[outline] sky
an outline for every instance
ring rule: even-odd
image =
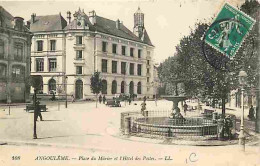
[[[105,0],[88,0],[83,1],[79,0],[75,1],[56,1],[52,0],[46,1],[4,1],[0,0],[0,5],[5,8],[8,12],[14,16],[18,16],[22,17],[26,20],[30,19],[32,13],[36,13],[36,15],[51,15],[60,13],[66,20],[66,12],[70,11],[72,14],[80,8],[84,10],[87,15],[89,11],[95,10],[97,15],[110,19],[115,20],[119,19],[127,27],[131,30],[133,30],[134,20],[133,16],[139,5],[145,16],[144,21],[145,27],[155,48],[154,56],[153,58],[156,64],[162,62],[170,56],[173,56],[175,52],[175,48],[183,36],[188,35],[194,27],[195,23],[199,21],[206,22],[211,22],[220,10],[224,3],[227,2],[235,7],[239,6],[246,0]]]

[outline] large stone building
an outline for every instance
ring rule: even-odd
[[[110,97],[116,94],[136,94],[140,97],[145,96],[153,97],[153,88],[151,84],[153,77],[154,66],[152,60],[154,47],[151,42],[144,26],[144,16],[139,7],[137,11],[134,15],[134,27],[132,32],[127,28],[118,20],[114,21],[97,15],[93,10],[88,15],[80,9],[72,15],[68,10],[67,15],[67,21],[60,15],[38,16],[32,14],[30,29],[34,35],[32,39],[31,75],[43,75],[43,84],[42,89],[43,93],[49,94],[53,92],[64,94],[64,90],[67,86],[67,95],[73,95],[78,99],[84,99],[93,97],[90,86],[90,78],[94,71],[101,72],[103,86],[102,93]]]
[[[31,35],[28,29],[24,24],[23,18],[19,17],[14,17],[1,6],[0,7],[0,102],[5,102],[9,103],[14,102],[24,102],[29,100],[30,87],[28,82],[30,74],[30,61],[31,39]]]

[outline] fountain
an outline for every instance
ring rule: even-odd
[[[162,136],[169,138],[174,137],[179,137],[187,136],[189,140],[190,136],[204,136],[217,137],[217,124],[212,121],[214,120],[201,117],[186,117],[184,118],[180,112],[180,108],[178,108],[178,104],[180,101],[184,101],[190,97],[185,95],[185,93],[178,93],[178,82],[175,85],[175,95],[169,95],[161,96],[165,99],[173,102],[173,106],[170,115],[168,111],[158,110],[153,111],[149,110],[147,116],[140,116],[140,112],[135,112],[135,115],[130,115],[129,112],[121,113],[121,128],[128,133],[132,133],[137,136],[146,137],[147,135],[152,137],[157,136],[161,137]]]
[[[184,101],[190,97],[188,96],[184,96],[184,93],[179,96],[178,89],[181,89],[178,87],[178,83],[182,81],[180,80],[176,80],[175,87],[175,95],[169,95],[161,96],[165,99],[169,101],[172,101],[173,103],[172,113],[170,117],[170,118],[175,119],[183,119],[183,117],[178,106],[178,104],[180,101]]]
[[[179,110],[178,104],[180,101],[184,101],[190,97],[186,96],[180,96],[168,95],[166,96],[161,96],[165,99],[169,101],[172,101],[173,102],[173,106],[172,111],[173,111],[170,118],[179,119],[183,119],[183,117],[181,113],[180,112],[180,108]]]

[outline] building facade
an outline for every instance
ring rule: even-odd
[[[152,60],[154,48],[144,27],[144,15],[139,8],[134,15],[134,27],[133,32],[124,26],[119,20],[115,21],[96,15],[95,11],[91,11],[87,16],[83,10],[79,10],[72,15],[68,10],[67,15],[67,22],[61,15],[45,16],[40,16],[32,15],[30,29],[33,33],[32,44],[31,75],[43,75],[43,81],[42,92],[48,94],[55,92],[59,94],[63,94],[67,92],[68,95],[74,95],[76,99],[84,99],[93,97],[90,86],[90,79],[92,74],[96,71],[101,72],[102,82],[103,86],[102,93],[107,95],[107,97],[111,97],[117,94],[136,94],[140,97],[145,96],[153,96],[153,87],[152,87],[154,66]]]
[[[29,82],[30,70],[30,61],[31,39],[31,34],[28,29],[24,24],[24,19],[20,17],[14,17],[1,6],[0,7],[0,102],[6,103],[17,102],[25,102],[29,100],[30,88]]]

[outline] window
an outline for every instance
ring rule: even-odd
[[[83,55],[82,57],[82,50],[77,50],[76,53],[76,59],[82,59]]]
[[[44,41],[41,40],[37,41],[37,51],[43,51],[43,42]]]
[[[147,74],[151,73],[149,72],[149,68],[147,68]]]
[[[80,44],[81,46],[82,42],[82,36],[76,36],[76,44]]]
[[[149,83],[149,77],[147,77],[147,83]]]
[[[50,49],[51,51],[55,51],[56,49],[56,40],[50,40]]]
[[[121,74],[126,74],[126,62],[121,62]]]
[[[132,80],[129,85],[129,92],[130,94],[134,94],[134,84]]]
[[[55,72],[57,67],[57,59],[55,58],[51,58],[53,59],[49,59],[49,71],[51,72]]]
[[[56,81],[54,79],[50,79],[48,84],[49,90],[50,91],[56,91]]]
[[[102,72],[107,72],[107,60],[103,59],[102,60]]]
[[[117,52],[117,44],[113,44],[112,47],[112,53],[116,54]]]
[[[83,74],[83,72],[82,68],[84,67],[81,66],[76,66],[76,74]]]
[[[14,48],[14,59],[18,61],[21,61],[23,56],[23,45],[19,43],[15,43]]]
[[[4,43],[1,39],[0,42],[0,59],[4,59]]]
[[[142,75],[141,70],[142,72],[142,65],[140,64],[138,64],[138,68],[137,72],[140,77]]]
[[[13,66],[12,71],[12,79],[13,77],[15,81],[22,80],[24,80],[24,73],[25,75],[24,67],[22,66]]]
[[[138,49],[138,58],[142,58],[141,57],[142,50],[140,49]]]
[[[102,94],[107,94],[107,81],[106,80],[102,80],[102,91],[101,89]]]
[[[36,60],[36,71],[39,72],[44,71],[44,59],[43,58],[39,58],[37,59]]]
[[[107,52],[107,42],[104,42],[103,40],[102,45],[102,50],[103,52]]]
[[[132,63],[130,63],[130,70],[129,71],[130,75],[134,75],[134,64]]]
[[[2,78],[6,77],[6,65],[0,64],[0,78]]]
[[[130,48],[130,56],[133,57],[134,55],[134,48]]]
[[[114,79],[112,82],[112,94],[116,94],[117,92],[117,83]]]
[[[147,65],[150,65],[150,61],[148,59],[147,61]]]
[[[150,51],[147,51],[147,57],[150,57]]]
[[[126,46],[122,46],[122,55],[126,55]]]
[[[112,73],[117,73],[117,61],[112,61]]]
[[[138,82],[137,87],[137,93],[140,94],[141,94],[141,82]]]
[[[121,93],[124,93],[125,91],[125,82],[123,80],[121,83]]]

